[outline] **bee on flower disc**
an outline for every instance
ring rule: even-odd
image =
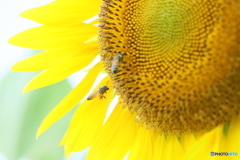
[[[113,73],[117,73],[118,72],[118,68],[123,59],[123,54],[118,54],[114,56],[112,61],[112,65],[111,68],[112,66],[112,71]]]

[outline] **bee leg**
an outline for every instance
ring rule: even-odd
[[[100,99],[106,98],[105,99],[107,98],[103,95],[100,95]]]
[[[105,98],[103,99],[105,99],[107,98],[103,95],[101,95],[101,99]]]

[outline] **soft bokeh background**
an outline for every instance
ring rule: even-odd
[[[21,93],[24,87],[28,82],[32,78],[38,73],[34,72],[16,72],[10,71],[12,65],[18,61],[38,52],[40,52],[11,45],[7,43],[8,39],[12,36],[20,32],[33,27],[39,26],[41,25],[26,19],[18,16],[22,11],[49,3],[52,0],[7,0],[9,1],[0,0],[0,160],[65,160],[64,150],[63,146],[58,145],[66,130],[74,111],[70,112],[62,119],[55,124],[41,136],[36,140],[35,134],[44,117],[52,110],[71,89],[87,73],[77,73],[71,76],[71,78],[53,85],[23,94]],[[87,151],[84,151],[79,153],[75,153],[70,156],[69,160],[82,160]]]

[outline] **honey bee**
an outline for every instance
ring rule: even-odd
[[[112,65],[111,68],[112,66],[112,71],[113,73],[117,73],[118,71],[119,64],[122,62],[123,58],[123,54],[118,54],[114,56],[112,61]]]
[[[99,97],[101,99],[106,98],[104,95],[105,92],[106,94],[107,90],[108,90],[110,89],[106,86],[101,86],[103,87],[99,87],[99,89],[95,91],[92,92],[87,98],[87,100],[91,100],[95,98],[95,97]]]

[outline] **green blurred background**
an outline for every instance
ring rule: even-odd
[[[22,158],[26,158],[34,160],[58,160],[63,159],[63,147],[58,145],[58,144],[67,128],[70,119],[71,113],[66,116],[54,125],[41,136],[36,141],[35,135],[38,128],[41,122],[44,118],[51,110],[51,109],[57,105],[66,94],[70,91],[71,87],[67,81],[63,81],[53,85],[27,93],[23,94],[21,92],[23,88],[26,84],[36,73],[16,73],[12,72],[5,76],[2,80],[0,84],[0,131],[0,152],[6,156],[9,160],[16,160]]]

